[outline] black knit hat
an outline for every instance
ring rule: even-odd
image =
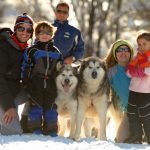
[[[26,14],[28,13],[23,13],[23,14],[18,16],[15,23],[14,30],[15,32],[19,24],[24,24],[22,23],[30,24],[32,27],[33,29],[33,19],[28,15]]]

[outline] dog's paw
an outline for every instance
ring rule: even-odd
[[[105,137],[98,137],[97,139],[101,140],[102,141],[107,141],[107,138]]]
[[[79,141],[81,137],[77,136],[72,136],[74,137],[70,137],[71,139],[75,141]]]
[[[72,138],[72,140],[77,141],[81,140],[79,139],[81,138]]]

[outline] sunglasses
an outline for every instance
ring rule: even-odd
[[[68,11],[62,10],[56,10],[57,13],[68,14]]]
[[[130,52],[130,49],[128,47],[120,48],[122,47],[118,48],[117,47],[116,52]]]
[[[18,32],[22,32],[26,31],[26,32],[31,34],[33,31],[33,29],[31,28],[27,28],[19,26],[17,29]]]
[[[39,31],[38,34],[41,35],[45,35],[43,34],[47,35],[51,35],[50,36],[53,34],[49,31],[46,31],[42,30],[44,31]]]

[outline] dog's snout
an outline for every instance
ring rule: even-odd
[[[64,82],[65,84],[69,84],[70,82],[70,80],[69,79],[65,79]]]
[[[98,72],[94,71],[92,73],[92,78],[96,79],[95,78],[97,77],[97,73]]]

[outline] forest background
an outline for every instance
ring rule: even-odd
[[[137,46],[136,45],[136,39],[137,33],[141,30],[150,30],[150,0],[64,0],[21,0],[0,0],[1,3],[0,8],[0,27],[9,27],[13,29],[13,24],[14,26],[16,16],[26,11],[30,16],[32,16],[35,22],[45,20],[50,21],[52,24],[55,18],[54,11],[56,6],[60,2],[65,2],[69,3],[70,7],[70,13],[69,20],[72,25],[80,29],[82,33],[85,44],[85,57],[95,55],[100,57],[104,57],[108,50],[111,44],[116,40],[122,38],[131,42],[136,50]]]

